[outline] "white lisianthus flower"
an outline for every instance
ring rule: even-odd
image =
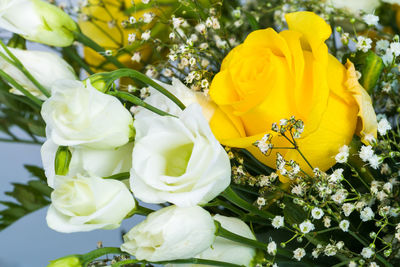
[[[231,170],[228,155],[213,135],[207,122],[201,112],[200,106],[193,104],[185,109],[179,118],[164,116],[137,118],[134,123],[136,131],[135,145],[133,151],[132,158],[133,158],[130,181],[132,190],[136,198],[148,203],[160,203],[169,202],[179,206],[190,206],[207,203],[223,191],[230,183]]]
[[[52,96],[43,103],[41,114],[47,125],[46,130],[47,137],[52,139],[54,143],[65,146],[82,145],[98,149],[105,149],[118,147],[128,143],[129,139],[133,134],[133,119],[130,113],[121,103],[117,98],[100,92],[91,86],[90,82],[86,82],[86,87],[81,81],[61,80],[54,83],[52,90]]]
[[[41,0],[2,0],[0,3],[0,28],[7,30],[20,35],[26,39],[32,41],[42,43],[53,46],[63,47],[71,45],[74,40],[73,34],[72,32],[77,30],[77,26],[73,19],[59,8],[51,4]]]
[[[195,92],[186,87],[179,79],[172,78],[172,85],[167,84],[156,81],[158,83],[163,87],[174,95],[186,106],[188,106],[194,103],[198,103],[202,108],[203,114],[208,121],[210,120],[214,113],[215,108],[215,104],[206,97],[203,93],[199,92]],[[155,89],[150,86],[150,96],[145,99],[145,102],[158,108],[168,113],[176,116],[180,115],[182,111],[175,103]],[[136,120],[137,119],[143,116],[157,116],[152,112],[142,107],[138,107],[135,116]]]
[[[382,0],[383,2],[391,4],[396,4],[400,5],[400,0]]]
[[[139,260],[158,261],[162,261],[191,258],[210,247],[214,241],[216,228],[213,219],[209,213],[199,206],[185,207],[170,206],[149,214],[145,220],[131,229],[128,233],[124,235],[124,242],[121,246],[121,250],[133,255]]]
[[[231,263],[243,266],[252,266],[252,262],[256,254],[256,249],[252,247],[239,243],[217,236],[213,244],[208,248],[199,254],[193,257],[197,258],[209,260],[221,261],[224,262]],[[244,222],[237,218],[231,217],[227,217],[218,214],[214,216],[214,220],[218,221],[224,229],[241,236],[251,239],[256,239],[250,228]],[[195,267],[199,265],[193,264],[167,264],[166,267]],[[276,251],[276,245],[274,250],[272,247],[271,249]],[[209,266],[207,265],[200,265],[203,266]]]
[[[360,10],[366,13],[373,13],[374,10],[380,5],[380,1],[378,0],[360,0],[362,1],[356,0],[330,0],[330,3],[336,8],[343,8],[355,14],[359,14]]]
[[[132,164],[132,159],[133,141],[123,146],[117,148],[105,149],[95,149],[82,146],[69,147],[72,156],[68,171],[68,176],[73,176],[79,174],[89,174],[101,177],[107,177],[116,174],[130,171]],[[43,166],[47,179],[48,185],[53,188],[54,187],[55,169],[55,158],[58,147],[50,138],[42,145],[41,154]]]
[[[12,54],[16,57],[39,83],[40,83],[49,93],[54,82],[61,79],[72,80],[76,80],[76,76],[74,70],[68,63],[55,53],[40,51],[35,51],[12,48],[8,48]],[[0,57],[0,68],[9,75],[17,82],[35,96],[43,100],[47,99],[40,90],[17,68]],[[11,92],[19,95],[23,95],[21,92],[13,88]],[[1,47],[0,52],[7,56],[7,54]]]
[[[126,185],[122,182],[110,179],[104,179],[95,176],[89,177],[78,175],[74,177],[60,176],[56,177],[55,189],[51,195],[52,202],[48,210],[46,218],[48,226],[54,230],[67,233],[73,232],[88,231],[99,229],[114,229],[119,227],[121,222],[136,206],[135,200]]]

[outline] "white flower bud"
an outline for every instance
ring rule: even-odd
[[[12,54],[16,57],[39,83],[40,83],[49,93],[54,82],[61,79],[76,80],[76,77],[74,71],[70,65],[55,53],[40,51],[32,51],[13,48],[8,48]],[[46,98],[40,90],[16,67],[0,57],[0,68],[14,79],[18,83],[32,94],[40,99],[45,100]],[[16,89],[12,88],[11,92],[22,96],[22,93]],[[7,55],[1,47],[0,52]]]
[[[54,5],[45,2],[41,0],[4,0],[0,2],[0,28],[16,33],[31,41],[42,43],[49,45],[63,47],[71,45],[74,40],[73,34],[72,32],[77,30],[77,26],[70,16]]]
[[[121,246],[121,250],[133,255],[139,260],[158,261],[165,261],[177,259],[184,259],[193,257],[210,247],[215,239],[215,226],[214,221],[210,214],[205,210],[198,206],[186,207],[169,206],[148,215],[145,220],[131,229],[128,233],[124,235],[124,242]]]

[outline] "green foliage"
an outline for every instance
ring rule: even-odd
[[[45,175],[43,169],[35,166],[25,165],[25,167],[31,174],[34,178],[26,184],[17,183],[13,183],[13,190],[5,193],[7,195],[13,198],[16,202],[6,201],[0,201],[0,204],[4,205],[6,209],[0,210],[0,231],[9,226],[24,216],[30,213],[46,206],[50,203],[50,196],[52,189],[47,184]]]

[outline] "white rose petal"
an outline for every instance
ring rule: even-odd
[[[355,14],[357,14],[361,11],[363,11],[367,13],[369,13],[373,12],[375,8],[376,8],[380,5],[380,1],[378,0],[330,0],[330,3],[336,8],[343,8]]]
[[[78,174],[90,174],[101,177],[107,177],[116,174],[130,171],[132,164],[132,159],[133,141],[121,147],[108,149],[94,149],[82,146],[72,147],[68,147],[72,154],[71,163],[70,161],[68,176],[74,176]],[[49,187],[54,187],[55,169],[54,171],[55,158],[58,147],[50,138],[42,146],[41,151],[42,161]]]
[[[158,261],[162,261],[191,258],[210,247],[215,238],[215,227],[214,220],[208,212],[199,206],[185,207],[169,206],[148,215],[145,220],[131,229],[128,233],[124,235],[124,242],[121,246],[121,250],[133,255],[139,260]]]
[[[65,146],[82,145],[98,149],[115,148],[128,143],[129,139],[133,132],[132,127],[133,119],[130,113],[121,103],[118,99],[112,96],[102,93],[97,90],[87,80],[86,87],[81,81],[61,80],[54,83],[52,90],[52,96],[43,103],[41,114],[47,125],[46,129],[47,137],[52,139],[54,143]]]
[[[206,203],[214,198],[229,186],[231,173],[230,162],[225,151],[213,135],[206,120],[201,113],[200,108],[196,103],[185,109],[179,118],[164,116],[138,118],[135,120],[136,138],[132,156],[131,187],[136,198],[148,203],[157,203],[170,202],[179,206],[189,206]]]
[[[54,82],[61,79],[77,80],[74,71],[71,66],[55,53],[40,51],[32,51],[13,48],[8,48],[13,55],[18,59],[37,81],[38,81],[49,93]],[[9,75],[17,82],[35,96],[43,100],[47,99],[28,78],[17,68],[0,57],[0,68]],[[13,88],[11,92],[19,95],[23,95],[23,93]],[[0,52],[6,55],[6,52],[0,47]]]
[[[103,179],[95,176],[89,177],[79,175],[75,177],[57,176],[54,190],[51,195],[52,204],[49,207],[46,218],[48,226],[54,230],[67,233],[83,231],[89,231],[97,229],[113,229],[119,227],[121,222],[135,207],[135,201],[125,184],[119,181],[110,179]]]
[[[256,254],[256,250],[252,247],[223,238],[217,236],[213,244],[208,248],[199,254],[194,257],[196,258],[219,261],[245,266],[250,266]],[[238,235],[251,239],[255,240],[255,237],[251,230],[244,222],[237,218],[231,217],[227,217],[218,214],[214,216],[214,220],[220,222],[222,227],[227,230]],[[167,264],[166,267],[194,267],[199,265],[193,264]],[[201,266],[207,266],[206,264]],[[276,251],[276,244],[275,249]]]

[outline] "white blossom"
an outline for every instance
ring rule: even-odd
[[[295,194],[299,196],[302,196],[304,192],[303,187],[299,184],[298,184],[294,186],[293,187],[291,191],[291,193]]]
[[[150,23],[153,19],[155,15],[155,14],[151,12],[147,12],[143,14],[143,22],[146,23]]]
[[[268,243],[267,250],[270,255],[275,255],[277,251],[277,246],[275,242],[273,241],[272,241]]]
[[[372,150],[372,146],[368,145],[369,146],[365,146],[363,145],[360,150],[359,155],[361,159],[365,162],[369,161],[370,158],[374,155],[374,151]]]
[[[324,227],[329,228],[331,225],[331,218],[329,216],[325,216],[323,219]]]
[[[345,216],[348,217],[353,211],[355,207],[354,206],[352,203],[346,203],[342,205],[342,209]]]
[[[340,189],[336,191],[334,195],[331,196],[331,199],[337,203],[340,204],[345,200],[348,194],[348,192],[344,189]]]
[[[378,131],[380,135],[385,135],[387,132],[388,131],[392,129],[391,125],[390,124],[387,120],[386,118],[383,118],[379,121],[378,126]]]
[[[322,218],[324,214],[324,211],[321,209],[317,207],[316,207],[312,209],[311,214],[314,219],[318,219],[317,220]]]
[[[390,52],[394,54],[396,57],[400,55],[400,43],[398,42],[392,42],[390,45],[390,49],[389,47]]]
[[[275,216],[272,221],[272,226],[277,229],[278,229],[284,226],[284,217],[280,216]]]
[[[361,256],[367,259],[371,258],[374,253],[374,252],[371,248],[367,247],[365,247],[362,249]]]
[[[361,220],[365,222],[366,221],[372,220],[374,218],[374,214],[371,208],[370,207],[366,207],[360,212],[360,216]]]
[[[333,244],[329,244],[325,247],[324,252],[324,254],[327,256],[332,256],[336,255],[337,250],[336,246],[332,245]]]
[[[141,53],[139,52],[135,52],[133,56],[131,58],[132,61],[137,62],[139,63],[141,59]]]
[[[299,261],[306,255],[306,251],[302,248],[297,248],[297,249],[293,251],[293,255],[294,253],[293,258],[294,258],[298,261]]]
[[[343,178],[343,174],[342,174],[344,170],[340,168],[341,169],[336,169],[329,177],[329,182],[336,183],[342,180]]]
[[[339,227],[340,227],[342,231],[347,232],[349,228],[350,224],[351,223],[347,220],[342,220],[341,222],[340,220]]]
[[[377,25],[379,21],[379,17],[372,14],[367,14],[362,17],[365,23],[370,26],[377,26]]]
[[[303,222],[299,225],[299,227],[301,232],[305,234],[311,232],[309,231],[313,231],[315,228],[315,227],[313,223],[310,222],[312,221],[307,220]]]
[[[381,163],[381,158],[379,156],[375,155],[371,156],[373,157],[370,157],[368,161],[370,166],[374,169],[378,169]]]
[[[379,50],[384,51],[388,48],[390,44],[389,41],[383,39],[376,42],[376,49]]]
[[[151,35],[151,31],[149,30],[147,30],[141,34],[141,39],[146,41],[150,39]]]
[[[359,50],[363,52],[368,52],[369,49],[371,49],[372,40],[369,38],[364,37],[362,36],[358,36],[357,38],[357,42],[356,46],[357,50]]]

